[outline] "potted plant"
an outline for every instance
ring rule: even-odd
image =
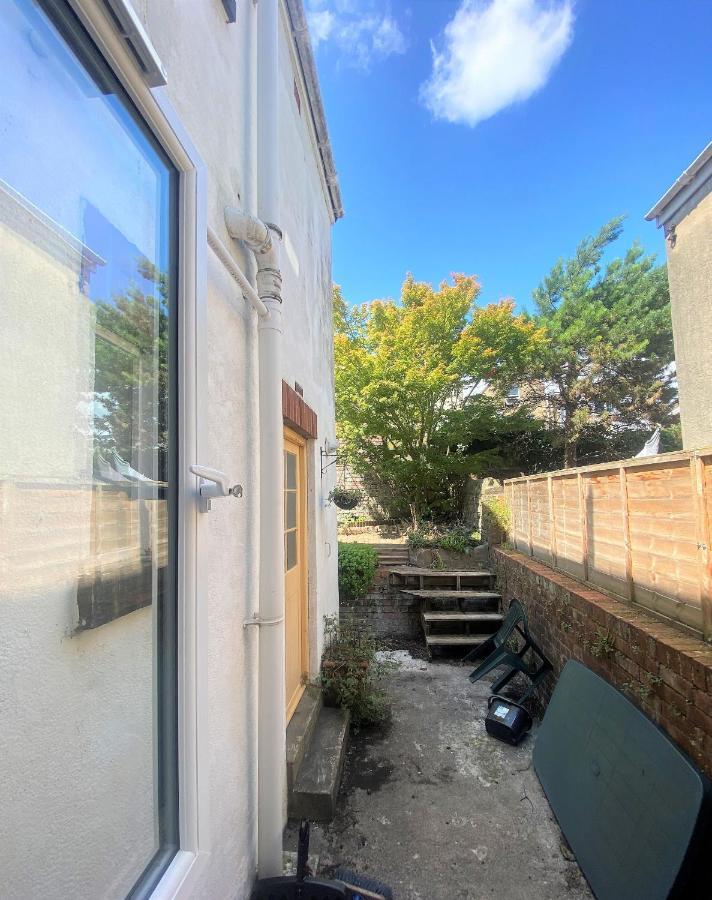
[[[327,498],[340,509],[349,510],[354,509],[359,503],[363,496],[361,490],[342,487],[334,487]]]
[[[325,617],[325,649],[323,657],[320,678],[325,704],[348,709],[354,725],[373,725],[388,719],[390,712],[390,703],[382,682],[383,676],[394,668],[392,663],[380,660],[377,655],[377,642],[371,629],[351,617],[343,617],[340,621],[334,617]]]

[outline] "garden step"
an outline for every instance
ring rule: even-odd
[[[452,589],[413,589],[402,587],[399,588],[400,593],[404,593],[425,600],[439,599],[470,600],[501,600],[501,594],[493,591],[483,591],[472,589],[450,590]]]
[[[492,612],[465,612],[457,611],[453,612],[445,611],[428,611],[421,614],[424,621],[428,623],[445,622],[487,622],[497,624],[503,620],[503,614]]]
[[[428,647],[437,645],[450,646],[468,646],[477,645],[485,642],[491,636],[487,634],[463,635],[436,634],[438,635],[426,635],[425,638]]]
[[[306,752],[310,745],[322,706],[322,692],[318,687],[308,686],[305,690],[287,726],[286,736],[287,788],[291,792]]]
[[[334,816],[348,737],[349,713],[339,708],[321,707],[311,742],[302,762],[289,799],[289,817],[296,819],[306,819],[318,821],[330,821]]]
[[[492,572],[485,570],[455,570],[435,569],[413,566],[400,566],[391,568],[391,574],[401,577],[426,577],[439,579],[458,578],[492,578]]]

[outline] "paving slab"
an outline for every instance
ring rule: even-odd
[[[326,874],[339,864],[390,884],[397,900],[483,900],[495,897],[504,900],[592,900],[592,894],[563,839],[530,762],[536,730],[516,749],[488,737],[483,724],[489,683],[469,684],[467,666],[418,660],[390,676],[387,684],[393,701],[393,719],[389,727],[359,732],[352,736],[335,818],[329,825],[312,825],[311,851],[320,857],[320,872]],[[296,828],[286,832],[286,848],[296,848]]]

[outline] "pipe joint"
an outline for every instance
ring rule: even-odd
[[[255,254],[267,254],[272,248],[272,237],[271,228],[262,221],[235,207],[226,207],[224,215],[227,229],[232,238],[243,241]]]
[[[279,269],[270,267],[259,267],[256,278],[258,295],[262,301],[272,299],[282,304],[282,297],[281,293],[282,279],[281,273]]]

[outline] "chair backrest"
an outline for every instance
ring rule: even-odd
[[[518,600],[514,599],[510,602],[509,609],[498,632],[492,637],[497,648],[507,641],[515,629],[520,623],[524,623],[524,629],[527,629],[525,611]]]

